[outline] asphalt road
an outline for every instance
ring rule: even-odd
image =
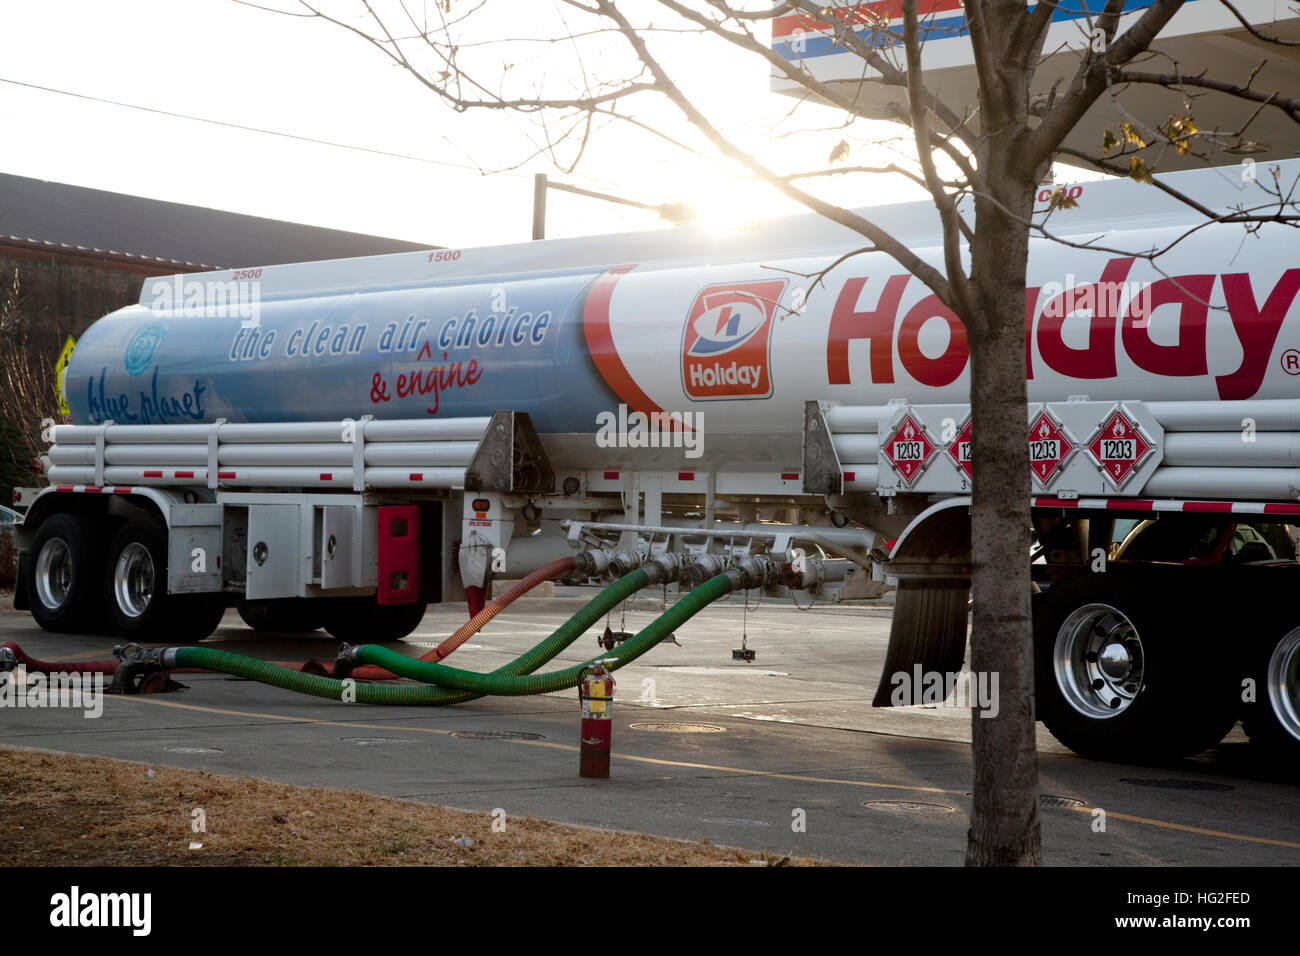
[[[820,606],[810,611],[768,600],[747,610],[737,596],[700,614],[678,632],[679,646],[663,644],[617,674],[612,777],[602,781],[579,778],[577,692],[526,698],[495,698],[442,708],[390,708],[329,702],[219,675],[185,675],[183,692],[107,699],[98,720],[72,709],[0,709],[0,745],[41,748],[372,792],[466,809],[713,841],[720,844],[869,864],[959,865],[963,860],[971,800],[970,711],[949,706],[878,709],[870,707],[887,642],[890,614],[888,606]],[[1243,866],[1300,864],[1300,774],[1262,758],[1237,728],[1220,747],[1196,758],[1153,768],[1081,760],[1039,729],[1044,863],[1061,866],[1156,865]],[[454,654],[451,664],[484,672],[504,664],[551,632],[593,591],[562,587],[555,599],[524,599]],[[34,656],[72,661],[110,657],[112,637],[46,635],[24,613],[0,612],[0,641],[16,641]],[[270,659],[333,658],[335,642],[322,631],[310,638],[276,639],[249,631],[231,611],[208,645]],[[418,655],[463,622],[464,606],[433,609],[407,642]],[[612,625],[633,632],[653,619],[656,602],[647,598]],[[598,652],[594,631],[556,661],[574,664]],[[744,631],[755,662],[733,661]]]

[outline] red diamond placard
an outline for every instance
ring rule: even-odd
[[[958,469],[964,473],[969,481],[972,477],[971,444],[971,422],[968,415],[952,442],[945,449],[948,455]]]
[[[1064,463],[1076,449],[1060,422],[1044,406],[1030,423],[1028,435],[1031,472],[1041,487],[1046,488],[1061,471]]]
[[[881,454],[888,460],[900,477],[905,485],[909,485],[924,469],[936,451],[923,426],[908,411],[882,446]]]
[[[1122,406],[1116,406],[1087,445],[1088,453],[1115,489],[1120,489],[1136,471],[1142,462],[1154,449],[1152,442],[1146,438],[1138,424],[1130,417]]]

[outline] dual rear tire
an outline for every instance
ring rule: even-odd
[[[137,642],[177,644],[201,641],[219,626],[227,603],[223,594],[168,594],[168,553],[166,528],[158,519],[132,518],[113,529],[100,515],[65,513],[49,516],[41,524],[23,561],[23,584],[33,617],[44,630],[62,633],[111,632]],[[417,628],[428,604],[379,605],[374,597],[240,602],[239,614],[254,630],[278,633],[306,633],[324,626],[336,639],[356,643],[400,640]]]
[[[167,593],[168,553],[165,527],[153,519],[138,518],[127,521],[114,535],[106,555],[107,564],[105,601],[115,632],[132,640],[173,643],[190,643],[201,641],[218,627],[226,609],[224,595],[208,593],[189,595]]]
[[[1113,567],[1105,573],[1076,572],[1053,585],[1035,607],[1036,704],[1038,716],[1057,740],[1084,757],[1121,762],[1148,762],[1186,757],[1218,744],[1237,720],[1240,675],[1232,662],[1242,658],[1221,625],[1187,595],[1212,593],[1212,573],[1193,568]]]
[[[113,531],[98,515],[56,514],[42,522],[23,562],[23,584],[34,619],[45,630],[61,633],[111,632],[139,642],[190,643],[201,640],[218,627],[226,607],[222,594],[175,595],[167,593],[167,541],[165,528],[156,519],[132,518]]]

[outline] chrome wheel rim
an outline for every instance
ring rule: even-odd
[[[116,563],[114,577],[114,588],[117,605],[123,614],[132,618],[139,618],[148,608],[154,594],[154,564],[147,548],[138,542],[132,542],[122,550]]]
[[[37,559],[34,578],[37,595],[43,606],[55,611],[67,604],[73,586],[73,571],[71,553],[65,541],[60,538],[51,538],[44,543]]]
[[[1109,719],[1125,712],[1140,692],[1144,683],[1145,656],[1140,636],[1129,618],[1113,606],[1102,604],[1090,604],[1079,608],[1066,618],[1059,629],[1054,648],[1053,661],[1057,685],[1069,706],[1079,714],[1094,719]]]
[[[1300,741],[1300,628],[1296,628],[1281,639],[1270,658],[1267,675],[1269,696],[1273,712],[1282,728],[1293,738]]]

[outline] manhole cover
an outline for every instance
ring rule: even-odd
[[[1170,779],[1121,778],[1121,782],[1138,786],[1167,789],[1219,792],[1231,791],[1235,788],[1229,785],[1203,781]]]
[[[452,733],[452,736],[469,739],[488,740],[541,740],[546,738],[543,734],[515,731],[461,731]]]
[[[630,728],[635,730],[655,732],[691,734],[704,734],[725,732],[725,728],[714,725],[680,722],[644,722],[629,724]]]
[[[722,818],[705,818],[703,822],[708,823],[725,825],[748,826],[767,827],[771,825],[766,821],[744,818],[734,818],[724,817]]]
[[[166,747],[164,751],[175,753],[223,753],[223,750],[215,748],[178,746],[176,747]]]
[[[955,812],[955,808],[946,805],[905,801],[866,801],[861,804],[866,808],[895,812],[901,812],[936,816],[950,814]]]
[[[1040,806],[1046,808],[1068,808],[1083,807],[1087,806],[1086,801],[1057,795],[1040,794]]]
[[[408,738],[380,737],[346,737],[339,740],[364,746],[369,745],[404,744],[413,742],[413,740]]]

